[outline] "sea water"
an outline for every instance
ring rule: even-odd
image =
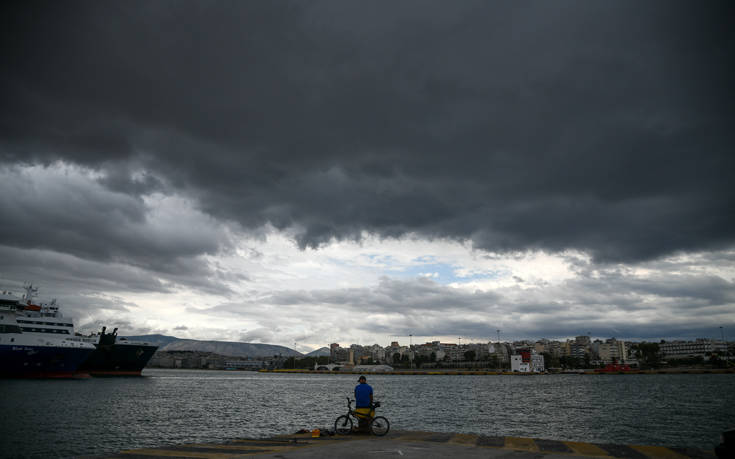
[[[220,442],[236,438],[261,437],[292,433],[300,429],[332,429],[335,417],[346,412],[346,397],[352,397],[358,375],[296,374],[186,370],[145,370],[140,378],[94,378],[82,380],[0,380],[0,457],[68,457],[109,453],[126,449],[196,442]],[[422,430],[593,442],[677,446],[710,449],[719,442],[719,433],[735,425],[735,374],[681,374],[677,375],[540,375],[536,376],[398,375],[366,375],[382,405],[377,412],[390,420],[392,430]]]

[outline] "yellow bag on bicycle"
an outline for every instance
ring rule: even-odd
[[[375,410],[370,408],[357,408],[354,410],[357,416],[358,417],[364,419],[370,419],[374,417],[375,415]]]

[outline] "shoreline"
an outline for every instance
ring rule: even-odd
[[[650,375],[663,374],[735,374],[735,369],[688,369],[683,368],[677,369],[637,370],[606,372],[597,372],[593,370],[574,370],[563,372],[527,373],[504,371],[476,370],[404,370],[382,371],[371,372],[367,371],[339,370],[341,371],[316,370],[300,369],[261,369],[257,372],[264,373],[284,373],[307,374],[329,374],[338,375],[342,374],[391,375],[435,375],[439,376],[452,375],[500,375],[523,376],[566,375],[579,375],[642,374]],[[234,371],[232,370],[222,370],[225,371]]]

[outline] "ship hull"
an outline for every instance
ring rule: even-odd
[[[90,376],[83,372],[79,372],[79,367],[92,353],[93,349],[87,348],[23,345],[0,345],[0,377],[5,378],[77,378]]]
[[[83,364],[79,367],[79,371],[85,372],[95,376],[140,376],[143,369],[156,351],[158,346],[146,344],[131,344],[116,343],[114,344],[96,344],[97,349],[92,352]]]

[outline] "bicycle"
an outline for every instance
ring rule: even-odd
[[[347,402],[348,410],[347,414],[339,416],[335,421],[335,433],[339,435],[347,435],[352,433],[354,423],[352,417],[358,421],[370,419],[368,429],[373,435],[379,436],[383,436],[387,434],[390,427],[389,421],[384,416],[378,416],[372,417],[368,415],[357,412],[352,409],[351,403],[354,401],[347,397]],[[371,403],[371,413],[374,413],[374,409],[381,406],[380,402]]]

